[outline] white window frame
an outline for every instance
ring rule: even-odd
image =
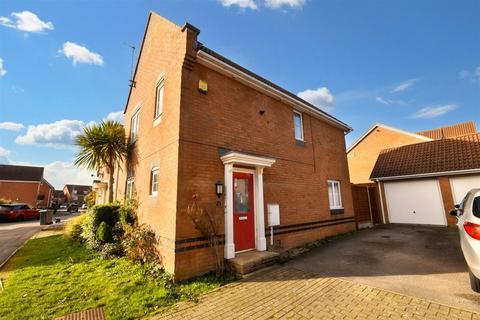
[[[154,119],[156,119],[160,117],[163,113],[164,100],[165,90],[165,82],[163,76],[157,83],[156,89],[155,108]],[[162,93],[160,98],[159,91],[162,90]]]
[[[126,189],[125,194],[126,199],[131,199],[133,198],[135,183],[135,181],[134,177],[131,177],[127,179]]]
[[[336,180],[328,180],[328,196],[330,209],[343,209],[342,203],[341,190],[341,185],[340,181]],[[336,185],[339,193],[336,193],[335,188]]]
[[[304,141],[304,135],[303,120],[303,116],[301,112],[294,110],[293,113],[293,117],[294,131],[295,139],[299,141]],[[299,137],[297,137],[296,127],[296,123],[295,120],[297,115],[299,116],[300,122],[300,132],[301,136]]]
[[[158,182],[159,176],[159,168],[157,167],[153,167],[150,174],[150,194],[151,196],[155,196],[158,194],[158,190],[159,180]],[[156,174],[156,182],[154,181],[154,177]],[[154,190],[155,188],[153,187],[156,187],[156,190]]]
[[[131,119],[130,136],[130,140],[133,142],[137,140],[139,127],[139,121],[140,111],[139,109],[135,111]]]

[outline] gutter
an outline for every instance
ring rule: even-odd
[[[480,173],[480,169],[469,169],[465,170],[450,171],[442,172],[437,172],[420,174],[404,175],[385,177],[372,177],[369,179],[376,182],[380,181],[401,180],[419,178],[433,177],[446,176],[459,175]]]
[[[316,117],[324,120],[343,130],[347,133],[353,131],[351,127],[345,124],[320,110],[290,96],[269,85],[226,63],[200,49],[197,53],[197,58],[198,62],[210,68],[224,72],[233,78],[245,82],[250,86],[260,91],[266,92],[267,94],[291,105],[296,109],[310,114]]]

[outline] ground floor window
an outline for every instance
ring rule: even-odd
[[[151,174],[151,187],[150,194],[154,196],[157,195],[158,191],[158,179],[159,171],[158,167],[156,167],[152,169]]]
[[[130,178],[127,180],[126,193],[125,195],[127,199],[132,199],[134,192],[134,178]]]
[[[343,209],[342,205],[341,196],[340,186],[340,182],[335,180],[329,180],[328,183],[328,191],[329,199],[330,209],[334,210],[337,209]]]

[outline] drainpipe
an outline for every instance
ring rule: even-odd
[[[369,211],[371,219],[372,225],[374,225],[373,216],[372,212],[371,201],[369,192],[369,188],[370,187],[366,186],[367,195],[369,208]]]
[[[378,186],[379,192],[380,200],[382,215],[383,223],[386,224],[386,220],[385,215],[383,201],[382,191],[379,179],[374,180],[376,181]]]

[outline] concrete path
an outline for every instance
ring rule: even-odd
[[[335,278],[322,276],[287,267],[275,267],[256,274],[244,280],[228,285],[201,297],[199,303],[190,302],[180,303],[165,313],[158,315],[153,319],[186,319],[190,320],[225,319],[420,319],[439,320],[446,319],[457,320],[461,319],[480,320],[480,314],[447,306],[430,301]]]
[[[36,233],[40,231],[44,226],[40,226],[39,221],[37,220],[27,220],[29,221],[1,222],[0,223],[0,268],[8,260],[10,256],[20,248],[24,243]],[[61,218],[64,222],[77,215],[59,215],[55,217]]]
[[[334,277],[417,297],[461,308],[480,311],[480,294],[473,292],[470,288],[468,270],[460,248],[457,228],[412,226],[387,225],[367,230],[363,230],[351,235],[333,241],[287,264],[290,267],[317,274],[324,277]]]
[[[19,248],[32,236],[36,233],[41,230],[42,226],[39,225],[39,221],[35,220],[30,221],[8,222],[0,222],[0,266],[2,266],[15,251]]]

